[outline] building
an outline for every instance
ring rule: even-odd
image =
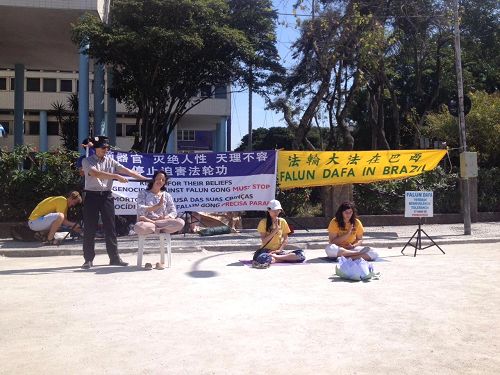
[[[0,139],[0,148],[8,150],[19,144],[30,144],[43,151],[57,147],[61,144],[59,125],[53,111],[53,104],[58,103],[66,104],[70,95],[79,93],[79,141],[87,136],[89,121],[98,133],[108,135],[120,150],[128,151],[134,141],[134,135],[137,131],[134,113],[128,113],[125,106],[106,94],[108,74],[103,67],[95,64],[70,41],[71,25],[87,11],[98,15],[104,23],[109,15],[110,0],[0,0],[0,36],[0,122],[8,136]],[[226,151],[230,136],[230,120],[231,102],[228,87],[200,88],[200,94],[209,97],[187,113],[177,127],[177,136],[169,139],[168,152],[183,152]],[[16,88],[18,81],[22,90]]]

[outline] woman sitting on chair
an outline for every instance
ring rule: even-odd
[[[134,227],[134,231],[139,235],[144,235],[163,232],[166,233],[174,233],[179,231],[183,228],[185,223],[183,219],[177,217],[177,211],[172,197],[166,190],[165,186],[169,178],[164,170],[159,170],[154,173],[152,180],[148,184],[147,189],[139,192],[137,203],[137,222]]]

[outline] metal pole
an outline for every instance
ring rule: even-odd
[[[459,23],[459,13],[458,15],[459,7],[458,0],[454,0],[454,35],[455,57],[456,74],[458,93],[458,106],[459,114],[458,118],[459,124],[460,146],[460,153],[466,152],[467,147],[466,142],[465,120],[464,109],[464,103],[463,84],[461,60],[460,34]],[[462,203],[464,219],[464,235],[471,235],[471,216],[470,212],[469,181],[467,177],[463,177],[462,190]]]
[[[253,84],[253,74],[252,67],[250,67],[249,76],[248,91],[249,89],[248,106],[248,151],[252,151],[252,145],[253,141],[252,136],[252,110],[253,102],[252,104]]]

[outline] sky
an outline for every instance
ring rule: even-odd
[[[289,67],[292,63],[290,47],[297,37],[298,33],[295,27],[296,23],[294,16],[288,14],[292,14],[292,6],[295,0],[273,0],[274,7],[279,11],[277,32],[277,46],[282,64]],[[239,146],[243,137],[248,134],[248,89],[244,91],[232,94],[231,113],[231,150]],[[285,126],[283,116],[279,113],[273,111],[265,110],[265,103],[262,97],[253,93],[253,106],[252,117],[253,129],[261,127],[267,128],[279,126]]]

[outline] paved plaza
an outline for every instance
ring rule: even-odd
[[[400,255],[401,247],[380,248],[381,259],[374,263],[375,270],[381,273],[380,279],[367,282],[347,282],[333,276],[335,263],[327,262],[321,249],[306,249],[308,263],[303,265],[272,266],[265,270],[252,269],[239,261],[251,258],[251,251],[217,251],[175,252],[171,269],[146,271],[136,267],[109,267],[107,255],[97,255],[95,268],[85,271],[80,269],[82,256],[16,257],[0,257],[0,374],[358,374],[498,374],[500,370],[500,242],[462,244],[458,243],[441,244],[446,256],[435,247],[419,251],[417,257]],[[125,253],[124,260],[135,263],[135,253]],[[146,261],[157,262],[158,254],[146,254]]]

